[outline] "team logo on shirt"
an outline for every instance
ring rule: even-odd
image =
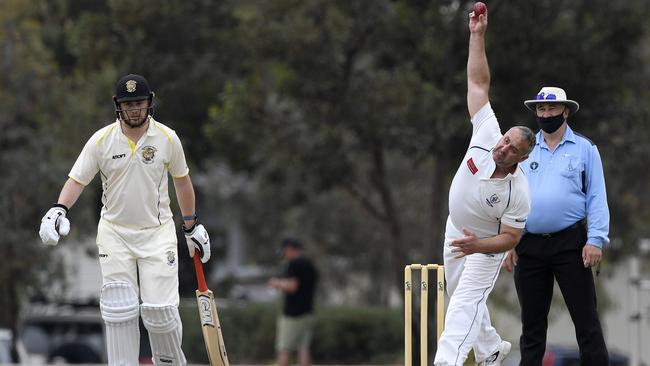
[[[155,147],[151,146],[146,146],[141,149],[142,153],[143,162],[146,164],[150,164],[154,162],[155,154],[157,150]]]
[[[535,171],[537,170],[539,166],[538,162],[534,161],[532,162],[531,162],[529,166],[530,166],[531,171]]]
[[[490,207],[495,207],[492,205],[499,203],[500,201],[500,199],[497,194],[494,194],[485,200]]]
[[[167,262],[168,265],[172,267],[176,264],[176,256],[174,251],[170,250],[166,252]]]

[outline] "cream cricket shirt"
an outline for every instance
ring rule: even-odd
[[[175,131],[151,118],[148,129],[136,145],[122,133],[119,120],[96,132],[86,144],[69,174],[70,178],[84,185],[88,185],[97,173],[100,173],[103,188],[101,217],[109,222],[122,226],[138,229],[159,226],[172,218],[168,188],[168,172],[174,177],[183,177],[189,173],[181,143]]]
[[[502,136],[497,119],[489,103],[488,103],[477,112],[472,120],[473,128],[473,133],[468,150],[453,180],[450,188],[449,199],[450,221],[460,236],[463,227],[472,231],[480,238],[492,237],[499,234],[500,223],[515,228],[524,228],[530,209],[530,195],[527,179],[519,165],[514,174],[509,174],[503,178],[490,178],[496,167],[492,154],[492,150]]]

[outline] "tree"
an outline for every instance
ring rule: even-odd
[[[379,247],[385,254],[381,262],[395,277],[381,281],[391,287],[401,282],[401,265],[408,261],[440,261],[442,227],[446,211],[446,193],[452,176],[470,133],[464,101],[467,36],[466,25],[469,2],[310,2],[278,1],[264,4],[240,23],[252,60],[244,77],[234,78],[224,93],[224,102],[214,107],[213,125],[206,128],[215,138],[217,154],[227,157],[231,166],[248,171],[279,190],[288,190],[286,204],[301,207],[309,198],[333,190],[344,191],[384,228],[385,237]],[[633,52],[642,39],[646,3],[578,2],[544,2],[508,4],[494,0],[490,5],[491,26],[488,49],[493,78],[491,99],[505,130],[513,125],[514,117],[526,116],[521,103],[545,83],[561,84],[584,105],[578,119],[595,120],[595,133],[588,134],[602,147],[606,167],[610,164],[608,135],[613,131],[610,121],[644,112],[627,101],[612,107],[611,95],[642,95],[627,78],[640,76],[629,69],[642,67],[640,55]],[[401,187],[393,180],[396,171],[390,160],[406,164],[415,170],[432,169],[431,186],[424,192],[431,197],[429,242],[419,241],[413,255],[406,254],[415,249],[403,241],[406,208],[396,198]],[[632,224],[617,214],[630,211],[612,201],[613,235],[624,234],[616,228]],[[609,189],[617,194],[621,189],[613,178]],[[531,28],[530,24],[542,24],[540,29]],[[612,73],[625,76],[612,79]]]
[[[544,85],[557,85],[565,88],[570,98],[580,102],[580,111],[569,120],[573,129],[586,135],[596,144],[603,159],[611,217],[610,238],[632,244],[623,251],[633,251],[638,238],[650,235],[645,224],[650,217],[649,204],[642,188],[650,178],[642,157],[648,154],[645,142],[649,138],[646,120],[648,116],[647,92],[648,27],[645,20],[650,4],[644,1],[615,2],[599,0],[595,1],[549,1],[508,3],[501,1],[490,3],[490,30],[488,50],[493,77],[493,96],[498,108],[496,112],[510,120],[523,121],[533,127],[533,119],[522,104],[524,99],[529,99]],[[634,179],[623,178],[633,174]],[[532,28],[524,24],[538,25]]]
[[[2,193],[0,197],[0,229],[3,234],[0,240],[0,252],[4,265],[0,266],[0,319],[0,326],[11,328],[15,333],[22,302],[29,297],[45,292],[50,283],[60,277],[60,264],[50,251],[37,244],[39,219],[53,199],[49,187],[57,181],[57,175],[61,172],[60,167],[48,164],[48,156],[52,153],[55,140],[54,136],[45,132],[54,116],[61,112],[56,108],[61,96],[56,90],[58,79],[51,58],[40,37],[41,25],[34,21],[34,9],[31,3],[8,1],[0,4],[0,42],[3,46],[2,71],[0,78],[0,107],[3,112],[0,118],[0,145],[2,152],[0,159],[3,175],[0,185]]]
[[[291,190],[287,198],[289,205],[303,205],[306,199],[331,190],[343,191],[383,228],[384,236],[378,249],[383,254],[379,265],[384,268],[380,282],[388,292],[380,293],[383,304],[388,302],[390,291],[397,292],[404,264],[412,260],[440,262],[442,223],[446,209],[446,195],[438,193],[446,190],[452,158],[464,149],[468,127],[464,103],[464,80],[459,77],[464,71],[465,57],[451,53],[466,36],[456,36],[464,12],[457,9],[443,13],[437,5],[410,6],[407,2],[338,2],[316,1],[304,3],[278,1],[263,5],[241,25],[250,35],[246,42],[255,58],[246,77],[232,82],[226,91],[224,103],[214,113],[215,125],[207,129],[214,135],[217,152],[227,157],[233,166],[255,172],[265,183]],[[434,168],[431,217],[419,217],[435,227],[429,238],[420,236],[412,247],[404,241],[404,213],[409,210],[398,199],[397,174],[402,164],[415,171],[424,168]],[[428,247],[436,248],[427,257],[407,255],[410,249]],[[357,248],[363,244],[352,243]]]
[[[465,103],[465,71],[469,1],[291,1],[258,2],[173,0],[152,6],[149,2],[118,0],[87,2],[66,1],[2,2],[3,75],[0,79],[2,163],[9,175],[1,183],[5,194],[0,200],[9,244],[1,246],[7,258],[17,261],[16,244],[36,241],[34,226],[57,193],[82,145],[94,130],[114,120],[110,96],[116,79],[129,71],[146,75],[156,92],[156,116],[180,132],[194,177],[209,172],[213,165],[224,164],[256,189],[242,191],[236,201],[250,241],[261,247],[250,253],[251,261],[272,262],[274,251],[260,243],[275,242],[284,233],[297,233],[314,242],[339,284],[349,281],[344,271],[352,269],[371,274],[381,290],[368,289],[367,301],[387,303],[401,281],[402,265],[408,262],[440,262],[449,183],[468,144],[470,131]],[[603,157],[612,213],[612,237],[635,244],[637,236],[648,236],[649,201],[645,192],[648,129],[643,121],[649,116],[647,83],[648,33],[644,18],[649,6],[645,1],[564,1],[508,2],[492,0],[489,5],[490,29],[487,39],[492,78],[491,101],[504,129],[531,118],[521,103],[545,84],[562,85],[582,106],[571,125],[595,140]],[[73,235],[92,235],[101,187],[93,182],[73,209]],[[20,262],[0,273],[7,278],[29,267],[23,287],[40,288],[37,268],[50,260],[52,253],[35,246],[34,267]],[[201,185],[206,192],[223,183],[214,180]],[[217,202],[202,202],[204,211]],[[198,191],[199,197],[212,197],[211,193]]]

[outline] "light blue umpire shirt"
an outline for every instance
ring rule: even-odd
[[[591,140],[573,131],[567,124],[565,132],[561,141],[554,151],[551,151],[545,141],[541,130],[536,134],[537,141],[535,147],[527,159],[521,165],[528,179],[531,198],[531,209],[524,231],[536,234],[553,233],[562,230],[583,219],[587,218],[588,234],[588,243],[601,248],[609,242],[609,212],[606,195],[606,189],[601,159],[597,147]]]

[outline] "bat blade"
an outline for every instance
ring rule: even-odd
[[[219,320],[213,294],[210,290],[204,292],[197,290],[196,293],[204,340],[211,366],[229,366],[229,363],[226,352]]]
[[[226,351],[213,292],[207,288],[198,251],[194,254],[194,261],[199,289],[196,290],[196,295],[202,331],[206,348],[211,366],[229,366],[229,363]]]

